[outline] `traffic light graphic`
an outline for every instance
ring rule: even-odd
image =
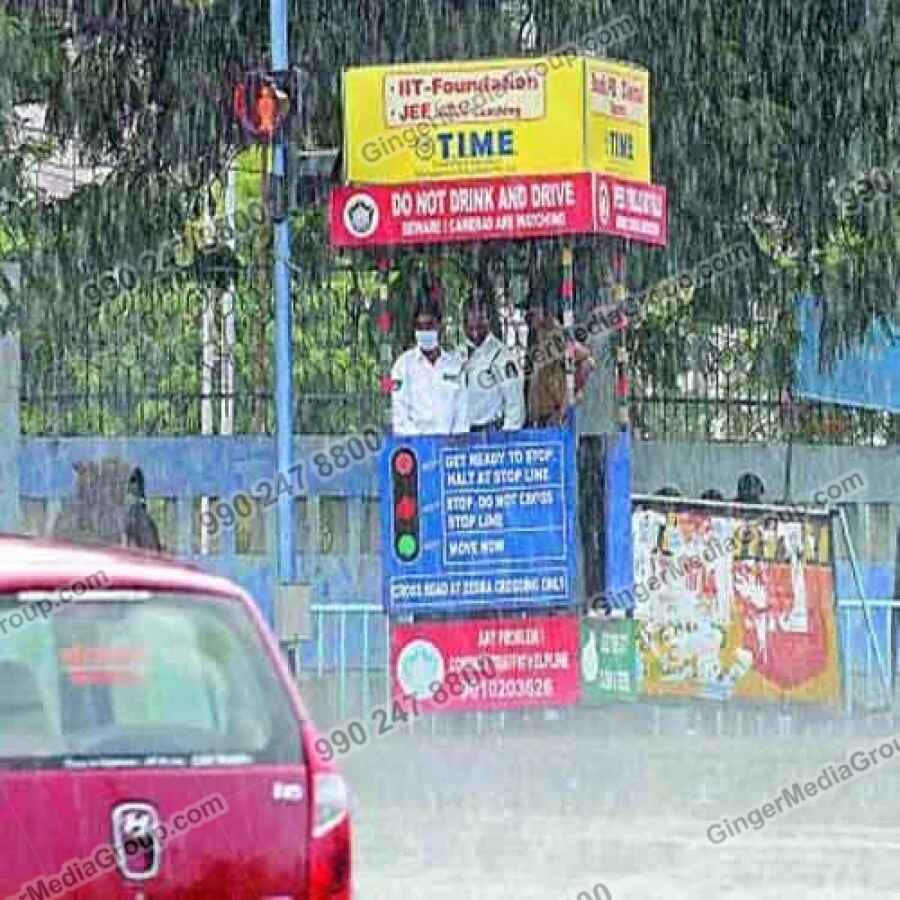
[[[393,491],[393,521],[394,549],[398,558],[404,562],[411,562],[419,556],[420,544],[418,465],[415,454],[409,448],[400,448],[392,455],[391,468]]]

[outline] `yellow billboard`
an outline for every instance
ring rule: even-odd
[[[448,178],[487,177],[551,173],[564,174],[585,171],[585,128],[584,123],[585,61],[573,56],[547,58],[464,61],[362,67],[345,70],[343,80],[345,174],[348,182],[390,184]]]
[[[587,59],[585,63],[585,120],[587,135],[587,168],[630,180],[649,184],[651,180],[651,155],[649,117],[649,72],[642,67],[618,61]]]

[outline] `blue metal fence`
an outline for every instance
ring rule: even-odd
[[[884,693],[877,669],[877,658],[864,616],[863,600],[845,598],[838,603],[838,629],[845,709],[848,713],[855,709],[870,710],[879,709],[885,706]],[[866,598],[865,602],[868,607],[874,632],[878,641],[881,658],[890,676],[887,704],[893,708],[897,653],[893,636],[897,612],[900,608],[900,600]]]

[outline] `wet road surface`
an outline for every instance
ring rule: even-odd
[[[699,900],[704,897],[737,900],[862,900],[900,897],[900,831],[896,828],[900,791],[900,719],[829,720],[821,715],[708,707],[692,709],[619,704],[600,709],[577,709],[554,721],[545,721],[541,711],[522,717],[484,717],[476,726],[473,717],[417,722],[412,732],[400,728],[351,752],[341,763],[354,792],[356,882],[359,900],[585,900],[600,881],[615,900]],[[830,765],[836,771],[857,750],[870,760],[869,768],[802,800],[767,819],[759,813],[760,829],[733,823],[800,782],[816,781]],[[715,822],[721,825],[714,845],[707,831]]]

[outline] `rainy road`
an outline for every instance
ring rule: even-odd
[[[826,721],[766,712],[705,709],[702,715],[679,708],[619,705],[600,710],[577,710],[568,720],[546,721],[536,712],[528,722],[484,723],[479,736],[471,723],[449,723],[457,733],[433,736],[422,721],[414,733],[395,733],[354,752],[342,763],[355,795],[355,865],[359,900],[583,900],[600,881],[615,900],[730,898],[737,900],[859,900],[900,897],[900,840],[895,823],[900,795],[900,749],[877,750],[900,732],[900,720]],[[712,844],[707,834],[711,824],[747,815],[795,784],[816,780],[830,765],[841,779],[840,766],[856,751],[874,751],[879,762],[786,811],[763,820],[764,826]]]

